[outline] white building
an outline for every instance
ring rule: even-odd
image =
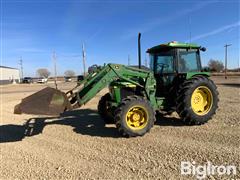
[[[4,66],[0,66],[0,85],[4,84],[8,84],[16,82],[18,82],[16,83],[20,82],[20,74],[19,69],[18,69]]]

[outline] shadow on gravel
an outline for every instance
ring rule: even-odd
[[[60,117],[44,117],[32,118],[28,120],[22,125],[16,125],[12,124],[4,125],[0,126],[0,143],[13,142],[20,141],[26,137],[34,136],[42,133],[45,126],[52,125],[65,125],[73,127],[73,131],[80,134],[85,135],[101,137],[111,137],[116,138],[121,137],[113,124],[111,127],[107,126],[106,127],[104,122],[95,110],[87,109],[78,109],[80,110],[71,111],[63,113]],[[165,117],[157,114],[157,120],[156,125],[165,126],[185,126],[180,119],[176,118]]]
[[[26,137],[28,137],[40,134],[43,130],[45,126],[52,125],[52,124],[57,125],[63,125],[72,126],[74,132],[86,135],[102,137],[112,137],[116,138],[120,137],[115,127],[106,127],[103,121],[100,117],[96,111],[89,109],[81,109],[77,110],[63,113],[60,117],[48,117],[32,118],[28,120],[22,125],[15,125],[11,124],[5,125],[0,126],[0,143],[20,141]]]
[[[156,119],[157,117],[157,122],[156,120],[155,125],[164,126],[187,126],[181,119],[173,117],[167,117],[160,114],[157,114]]]

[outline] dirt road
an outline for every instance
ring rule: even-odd
[[[140,179],[177,179],[196,178],[189,176],[184,176],[180,174],[180,165],[181,161],[194,161],[201,166],[208,161],[215,165],[234,165],[239,166],[240,162],[240,91],[238,79],[220,81],[215,78],[218,84],[218,88],[220,95],[219,110],[212,120],[207,124],[200,126],[186,126],[181,123],[176,114],[163,118],[158,118],[155,126],[149,133],[142,137],[132,138],[123,138],[118,135],[114,125],[105,125],[97,113],[96,108],[100,96],[104,94],[106,90],[102,91],[91,101],[85,106],[72,112],[65,113],[62,117],[58,118],[26,115],[13,115],[13,109],[14,105],[20,102],[22,98],[44,87],[46,85],[12,85],[2,86],[1,101],[0,148],[1,159],[0,166],[0,179],[80,179]],[[67,90],[75,85],[71,83],[63,83],[59,85],[60,89]],[[238,172],[233,178],[240,178],[240,173]],[[215,178],[220,179],[217,175]]]

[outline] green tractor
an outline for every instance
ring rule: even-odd
[[[25,113],[32,114],[58,115],[65,111],[77,108],[91,100],[97,93],[109,85],[109,92],[100,98],[97,110],[106,123],[115,123],[118,130],[123,136],[128,137],[142,136],[152,128],[156,119],[156,113],[157,111],[169,114],[176,111],[184,123],[191,125],[200,125],[206,123],[215,113],[218,106],[218,93],[216,85],[209,79],[210,73],[202,71],[200,56],[200,51],[205,51],[205,48],[194,44],[172,42],[165,44],[158,45],[147,50],[150,56],[150,69],[142,68],[141,63],[140,33],[138,40],[139,58],[139,68],[131,67],[118,64],[110,64],[97,68],[92,72],[80,83],[73,89],[65,93],[55,89],[48,87],[30,96],[23,99],[21,103],[15,106],[14,112],[17,114]]]

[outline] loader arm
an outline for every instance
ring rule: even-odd
[[[84,80],[71,90],[66,93],[60,91],[56,89],[48,87],[33,94],[23,99],[22,99],[21,103],[15,106],[14,111],[15,114],[22,114],[20,113],[43,115],[59,115],[65,111],[74,109],[79,107],[85,104],[94,97],[95,97],[97,93],[106,87],[112,82],[118,80],[128,82],[142,88],[144,96],[149,99],[153,107],[156,107],[155,92],[155,87],[156,83],[152,72],[140,69],[135,68],[127,67],[123,65],[115,64],[109,64],[96,71],[89,74]]]
[[[152,73],[148,71],[140,69],[135,68],[127,67],[123,65],[115,64],[109,64],[105,66],[98,72],[94,72],[90,74],[89,75],[83,83],[78,85],[83,87],[76,92],[70,91],[67,94],[71,103],[73,107],[74,108],[79,107],[84,104],[85,104],[94,97],[95,97],[97,93],[106,87],[112,82],[116,80],[123,80],[127,82],[129,82],[146,90],[145,92],[147,97],[150,98],[151,94],[151,93],[155,95],[155,91],[154,84],[155,80]],[[140,84],[136,79],[142,78],[143,82],[143,83]],[[147,82],[151,80],[151,83]]]

